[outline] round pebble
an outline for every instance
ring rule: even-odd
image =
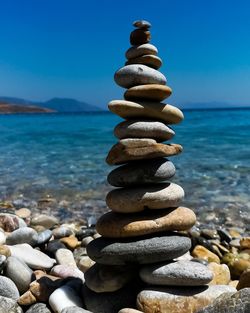
[[[125,99],[130,101],[130,100],[134,101],[138,100],[153,101],[157,101],[161,102],[162,101],[171,95],[172,91],[170,87],[162,85],[156,84],[150,84],[146,85],[142,85],[136,86],[130,88],[124,93],[124,97]]]
[[[17,300],[19,297],[19,292],[15,284],[12,280],[7,277],[3,276],[0,276],[0,296],[6,297],[11,299],[13,300]]]
[[[26,243],[32,245],[30,246],[35,246],[37,243],[38,239],[38,235],[36,231],[32,228],[27,227],[23,227],[16,230],[9,234],[9,235],[6,239],[6,244],[11,245]]]
[[[136,64],[140,64],[145,65],[157,70],[158,69],[162,66],[162,59],[155,55],[150,55],[150,54],[148,55],[144,55],[131,59],[130,59],[126,61],[125,65]]]
[[[158,50],[154,45],[147,43],[148,44],[143,44],[138,46],[134,46],[130,48],[126,51],[125,55],[128,60],[131,59],[139,57],[145,55],[156,55],[158,54]]]

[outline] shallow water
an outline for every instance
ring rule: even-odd
[[[0,200],[26,199],[37,200],[42,197],[49,195],[58,200],[67,200],[71,210],[87,216],[94,215],[99,216],[103,210],[107,210],[104,201],[105,195],[109,187],[106,182],[106,177],[111,168],[105,164],[105,157],[111,146],[116,140],[112,133],[113,128],[121,119],[109,113],[97,113],[93,114],[76,114],[60,115],[56,114],[34,115],[0,115]],[[218,223],[227,218],[245,222],[250,220],[250,196],[249,192],[250,178],[250,110],[237,110],[215,110],[185,111],[185,120],[179,125],[173,127],[176,132],[173,142],[183,144],[184,152],[179,156],[171,158],[177,168],[177,174],[172,180],[182,185],[186,193],[184,205],[190,206],[200,214],[200,219],[205,221],[208,213],[214,211]],[[66,211],[61,209],[62,203],[53,210],[58,210],[59,214],[65,215]]]

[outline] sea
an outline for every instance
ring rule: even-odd
[[[105,204],[105,195],[111,188],[106,181],[106,176],[113,169],[104,162],[110,147],[118,141],[113,134],[113,129],[122,119],[108,112],[100,113],[54,114],[0,115],[0,204],[10,200],[20,207],[24,206],[36,209],[42,199],[54,199],[53,213],[62,218],[92,217],[97,218],[108,209]],[[185,119],[181,124],[172,126],[176,133],[171,142],[180,144],[185,148],[180,155],[171,158],[177,169],[176,174],[172,181],[181,185],[185,191],[185,198],[182,204],[193,209],[202,223],[226,224],[235,223],[240,227],[250,225],[250,109],[219,109],[215,110],[184,110]]]

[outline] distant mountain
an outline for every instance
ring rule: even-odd
[[[35,105],[33,106],[38,106],[43,108],[52,110],[56,112],[63,113],[85,112],[94,112],[101,111],[102,109],[90,104],[73,99],[67,98],[54,98],[48,101],[44,102],[38,102],[27,100],[21,98],[7,97],[0,97],[0,102],[3,102],[11,104],[26,106]]]
[[[25,105],[8,103],[1,101],[0,102],[0,114],[7,114],[26,113],[50,113],[54,112],[53,110],[31,105]]]

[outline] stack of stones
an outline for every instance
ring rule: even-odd
[[[97,222],[97,230],[102,237],[93,240],[87,247],[88,256],[96,262],[85,274],[87,289],[86,302],[90,296],[91,292],[96,292],[96,300],[104,292],[106,299],[112,299],[112,294],[116,294],[128,286],[127,290],[131,296],[137,285],[137,308],[145,312],[194,312],[188,311],[177,309],[178,301],[174,300],[167,311],[165,304],[161,305],[157,299],[157,288],[164,285],[167,293],[180,294],[184,286],[189,286],[189,290],[195,290],[194,294],[204,292],[208,283],[212,280],[213,276],[205,265],[185,258],[177,259],[187,253],[191,247],[191,240],[182,232],[190,229],[196,222],[196,217],[193,211],[180,205],[184,196],[184,191],[181,186],[168,181],[175,175],[175,168],[172,162],[165,158],[179,154],[182,150],[182,146],[178,144],[163,144],[162,142],[172,139],[175,133],[168,125],[182,122],[183,114],[178,108],[161,102],[172,94],[171,88],[166,85],[166,77],[158,71],[162,64],[157,48],[150,43],[150,23],[146,21],[137,21],[133,24],[136,28],[130,35],[131,46],[126,53],[127,63],[115,73],[115,81],[118,85],[127,89],[124,95],[125,100],[114,100],[109,103],[109,110],[126,120],[115,126],[114,134],[120,141],[111,148],[106,160],[109,165],[122,165],[113,170],[108,176],[108,183],[117,188],[108,193],[106,200],[107,205],[111,211],[103,215]],[[125,307],[135,307],[135,299],[126,299],[120,296],[119,305],[113,310]],[[208,301],[209,296],[203,295],[203,307]],[[86,303],[89,310],[98,311]],[[151,285],[150,290],[145,289],[146,285]]]

